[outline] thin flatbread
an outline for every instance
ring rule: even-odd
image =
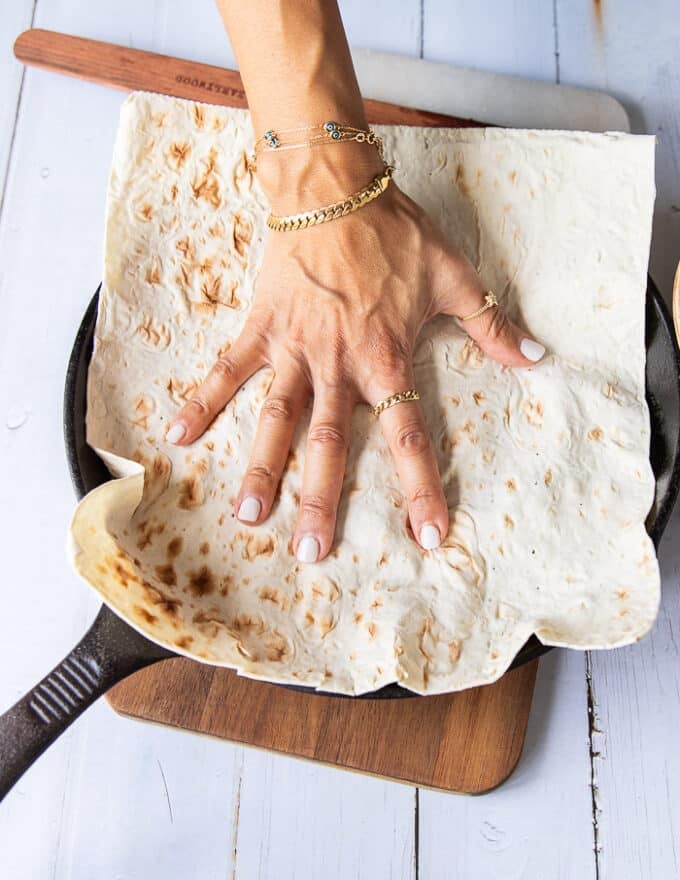
[[[104,274],[88,388],[87,436],[117,478],[93,491],[78,505],[71,527],[71,558],[76,569],[113,609],[146,635],[191,658],[236,669],[246,676],[348,694],[366,693],[394,681],[425,695],[489,683],[501,676],[532,632],[546,644],[604,649],[638,641],[654,623],[659,601],[659,574],[654,548],[643,526],[655,492],[649,457],[650,425],[644,392],[644,304],[654,191],[654,137],[488,129],[443,129],[375,125],[397,167],[395,181],[463,248],[509,312],[549,349],[545,360],[530,369],[505,368],[483,356],[454,319],[440,317],[423,328],[415,356],[416,381],[437,452],[451,518],[450,531],[439,550],[424,553],[407,534],[405,501],[379,426],[366,407],[357,407],[334,551],[320,565],[297,564],[289,546],[297,513],[308,413],[299,426],[278,501],[265,524],[252,529],[235,520],[233,507],[272,374],[265,369],[246,384],[202,438],[188,448],[174,448],[163,439],[169,422],[217,357],[238,335],[247,314],[266,239],[267,201],[246,160],[254,141],[248,112],[137,92],[123,104],[108,193]]]

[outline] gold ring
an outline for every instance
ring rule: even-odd
[[[392,395],[380,401],[373,407],[372,411],[375,416],[379,416],[384,410],[402,402],[419,400],[421,398],[415,389],[400,392]]]
[[[489,309],[498,306],[499,303],[493,291],[489,290],[485,296],[485,304],[474,312],[464,317],[460,318],[461,321],[467,321],[479,316]]]

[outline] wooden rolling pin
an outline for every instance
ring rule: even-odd
[[[142,90],[226,106],[247,108],[247,101],[240,75],[237,71],[127,47],[41,29],[30,29],[19,35],[14,44],[14,55],[22,63],[126,91]],[[478,122],[374,100],[366,99],[364,103],[369,121],[373,123],[425,126],[467,127],[483,125]]]

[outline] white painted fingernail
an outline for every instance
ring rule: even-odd
[[[544,355],[546,350],[544,346],[534,340],[527,338],[523,338],[520,344],[520,351],[527,359],[533,362],[539,361]]]
[[[261,509],[261,502],[257,499],[251,496],[248,496],[244,498],[239,507],[237,516],[239,520],[250,523],[256,522],[260,515]]]
[[[318,558],[320,550],[320,546],[318,541],[314,537],[307,535],[302,538],[298,546],[297,555],[298,561],[306,563],[315,563]]]
[[[435,549],[440,545],[441,541],[440,533],[436,526],[431,524],[427,524],[422,527],[420,534],[420,545],[426,550],[431,550]]]
[[[185,436],[187,432],[186,426],[182,422],[178,422],[171,426],[166,435],[166,439],[170,444],[175,444],[181,441]]]

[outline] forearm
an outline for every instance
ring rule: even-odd
[[[257,138],[267,129],[280,130],[319,123],[329,120],[365,128],[367,121],[337,3],[332,0],[223,0],[216,0],[239,65]],[[297,210],[305,199],[313,206],[315,198],[339,198],[366,182],[381,166],[376,149],[364,144],[345,142],[327,146],[282,151],[276,155],[264,153],[258,161],[258,175],[269,196],[280,210]]]

